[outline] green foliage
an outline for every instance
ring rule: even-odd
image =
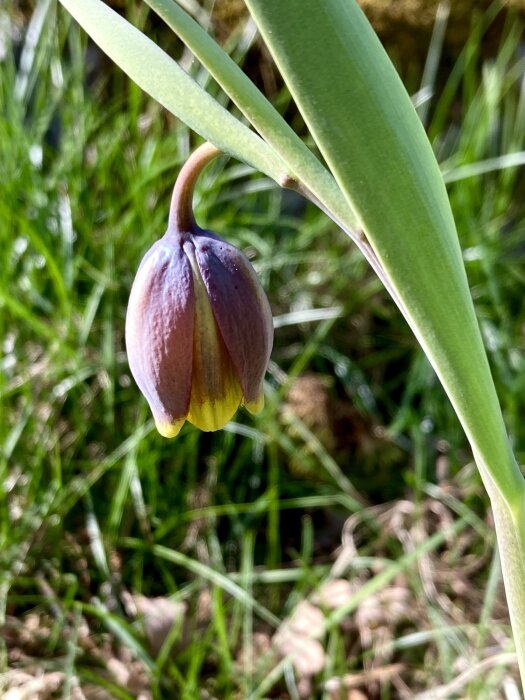
[[[345,614],[397,583],[405,587],[418,616],[393,625],[392,658],[427,670],[422,689],[452,681],[451,660],[463,655],[472,663],[482,656],[483,640],[494,631],[508,640],[494,587],[501,577],[496,559],[491,565],[491,586],[459,624],[457,614],[477,597],[448,593],[457,608],[444,611],[423,586],[411,547],[460,570],[467,557],[484,561],[493,542],[478,481],[468,466],[467,443],[434,375],[406,325],[351,243],[314,207],[236,162],[220,162],[205,174],[199,186],[196,218],[247,251],[260,273],[276,315],[276,345],[267,388],[267,409],[257,420],[243,413],[223,433],[202,436],[188,425],[175,444],[155,434],[146,406],[129,377],[123,342],[125,308],[131,282],[143,253],[165,229],[171,185],[192,141],[188,131],[130,83],[91,66],[85,36],[53,3],[39,2],[33,18],[36,51],[20,69],[11,51],[0,65],[0,219],[2,223],[0,317],[2,331],[0,509],[0,623],[5,626],[36,611],[49,617],[50,632],[31,653],[65,674],[67,682],[95,683],[116,697],[133,698],[133,691],[109,676],[85,640],[85,626],[102,647],[106,632],[116,647],[127,649],[149,671],[153,697],[197,697],[202,687],[218,697],[263,697],[279,690],[297,698],[296,681],[288,666],[262,654],[259,666],[249,663],[255,635],[271,632],[298,603],[328,582],[343,520],[356,512],[362,530],[357,553],[343,573],[361,592],[346,600]],[[471,45],[452,95],[462,119],[441,121],[439,100],[431,104],[429,129],[445,173],[469,277],[498,390],[518,456],[523,457],[524,427],[523,305],[520,287],[525,277],[521,240],[525,226],[520,173],[509,154],[525,151],[518,32],[510,26],[497,59],[483,64]],[[177,627],[155,655],[129,602],[130,595],[165,596],[187,604],[184,645],[179,647]],[[323,642],[331,658],[314,683],[316,694],[329,679],[359,670],[376,655],[377,648],[356,645],[356,627],[349,633],[333,613]],[[288,396],[286,414],[282,398],[291,379],[307,372],[320,376],[311,400],[327,404],[339,423],[316,421]],[[417,506],[403,535],[429,534],[422,542],[404,539],[385,525],[387,508],[363,508],[364,496],[381,503],[409,492]],[[510,660],[501,659],[482,689],[473,684],[472,697],[494,698]],[[448,461],[449,476],[435,487],[437,458]],[[462,180],[465,166],[488,161],[481,175]],[[454,524],[449,532],[432,521],[439,507]],[[209,616],[202,624],[199,606],[204,594],[210,594]],[[474,589],[481,589],[488,572],[473,573]],[[207,73],[193,65],[192,78],[203,85]],[[383,697],[397,697],[392,685],[385,681]],[[1,671],[7,671],[7,651],[4,645]],[[468,526],[469,540],[459,538]]]

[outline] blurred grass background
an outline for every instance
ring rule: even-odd
[[[462,431],[432,371],[399,313],[348,239],[314,207],[240,164],[225,159],[208,169],[199,184],[196,219],[243,249],[258,270],[274,311],[277,338],[266,382],[266,409],[257,419],[241,410],[223,432],[202,435],[188,424],[175,442],[159,437],[127,366],[123,336],[127,298],[140,258],[165,229],[171,188],[178,169],[196,142],[188,130],[146,97],[102,57],[54,0],[22,4],[8,0],[0,10],[0,402],[0,694],[8,700],[59,698],[285,698],[362,699],[419,698],[518,698],[517,673],[488,504]],[[406,62],[403,72],[448,183],[471,288],[514,449],[525,460],[524,284],[525,280],[525,47],[522,20],[495,5],[471,18],[467,39],[452,63],[441,59],[447,14],[442,4],[423,62]],[[221,38],[228,51],[273,92],[272,99],[300,132],[303,124],[257,43],[251,24],[241,19]],[[206,74],[140,3],[128,2],[122,10],[182,63],[216,98],[228,104]],[[497,47],[487,55],[484,42],[498,23]],[[206,23],[212,3],[198,12]]]

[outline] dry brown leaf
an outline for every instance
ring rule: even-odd
[[[318,640],[299,633],[288,627],[283,627],[276,634],[273,640],[275,646],[281,655],[289,657],[299,676],[311,676],[317,674],[323,669],[325,662],[325,655],[323,647]]]
[[[71,700],[114,700],[114,696],[110,694],[108,690],[99,686],[92,684],[88,684],[84,686],[83,685],[81,691],[82,695],[77,695]]]
[[[321,610],[305,599],[298,604],[290,617],[284,620],[280,627],[273,637],[274,646],[282,656],[288,656],[292,662],[299,676],[309,677],[321,671],[325,663],[325,653],[322,645],[318,640],[325,634],[325,617]]]
[[[404,664],[399,663],[395,663],[375,669],[365,670],[359,673],[346,674],[340,677],[331,678],[324,683],[324,689],[328,692],[332,693],[337,692],[342,688],[347,688],[350,690],[358,690],[358,686],[366,686],[372,683],[383,683],[386,681],[390,681],[401,674],[405,669]]]
[[[114,657],[107,660],[107,667],[113,676],[116,682],[123,687],[127,687],[129,682],[130,676],[130,672],[127,667],[123,662],[116,658]]]
[[[322,611],[316,606],[312,604],[307,600],[302,600],[295,608],[291,616],[284,621],[283,625],[290,627],[296,634],[303,634],[311,638],[319,639],[325,634],[325,617]]]
[[[64,678],[64,674],[60,672],[52,672],[43,674],[36,677],[29,674],[17,671],[7,672],[7,687],[9,688],[2,696],[3,700],[48,700],[54,692],[58,690]]]
[[[138,613],[142,616],[145,632],[153,655],[158,654],[163,644],[174,625],[182,627],[186,613],[187,607],[184,602],[176,602],[164,597],[148,598],[141,595],[137,595],[133,597]]]
[[[323,584],[313,599],[318,604],[326,608],[334,610],[343,606],[350,600],[354,592],[352,586],[348,580],[338,578],[329,580]]]
[[[368,698],[364,693],[359,690],[353,689],[351,689],[348,694],[348,696],[347,700],[368,700]]]

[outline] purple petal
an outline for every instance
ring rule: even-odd
[[[210,299],[213,311],[224,341],[239,377],[244,396],[244,403],[257,404],[262,394],[262,384],[273,344],[273,325],[271,311],[267,298],[254,270],[247,258],[237,249],[214,234],[210,235],[206,232],[193,237],[199,268]]]
[[[139,268],[131,291],[126,320],[126,342],[129,364],[133,375],[139,387],[147,399],[160,431],[171,435],[181,427],[189,408],[191,388],[194,308],[194,294],[191,268],[183,251],[181,238],[172,234],[168,234],[152,246],[145,256]]]

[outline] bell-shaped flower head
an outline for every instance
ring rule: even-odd
[[[181,209],[181,193],[176,184],[168,232],[147,251],[139,268],[131,291],[126,320],[126,342],[129,364],[136,382],[149,403],[159,432],[166,437],[176,436],[186,420],[205,431],[219,430],[228,422],[242,403],[254,414],[263,407],[263,381],[273,343],[273,326],[270,306],[256,274],[245,255],[217,235],[199,228],[187,210]],[[191,194],[196,177],[195,169],[191,172],[192,182],[183,202],[191,207]]]

